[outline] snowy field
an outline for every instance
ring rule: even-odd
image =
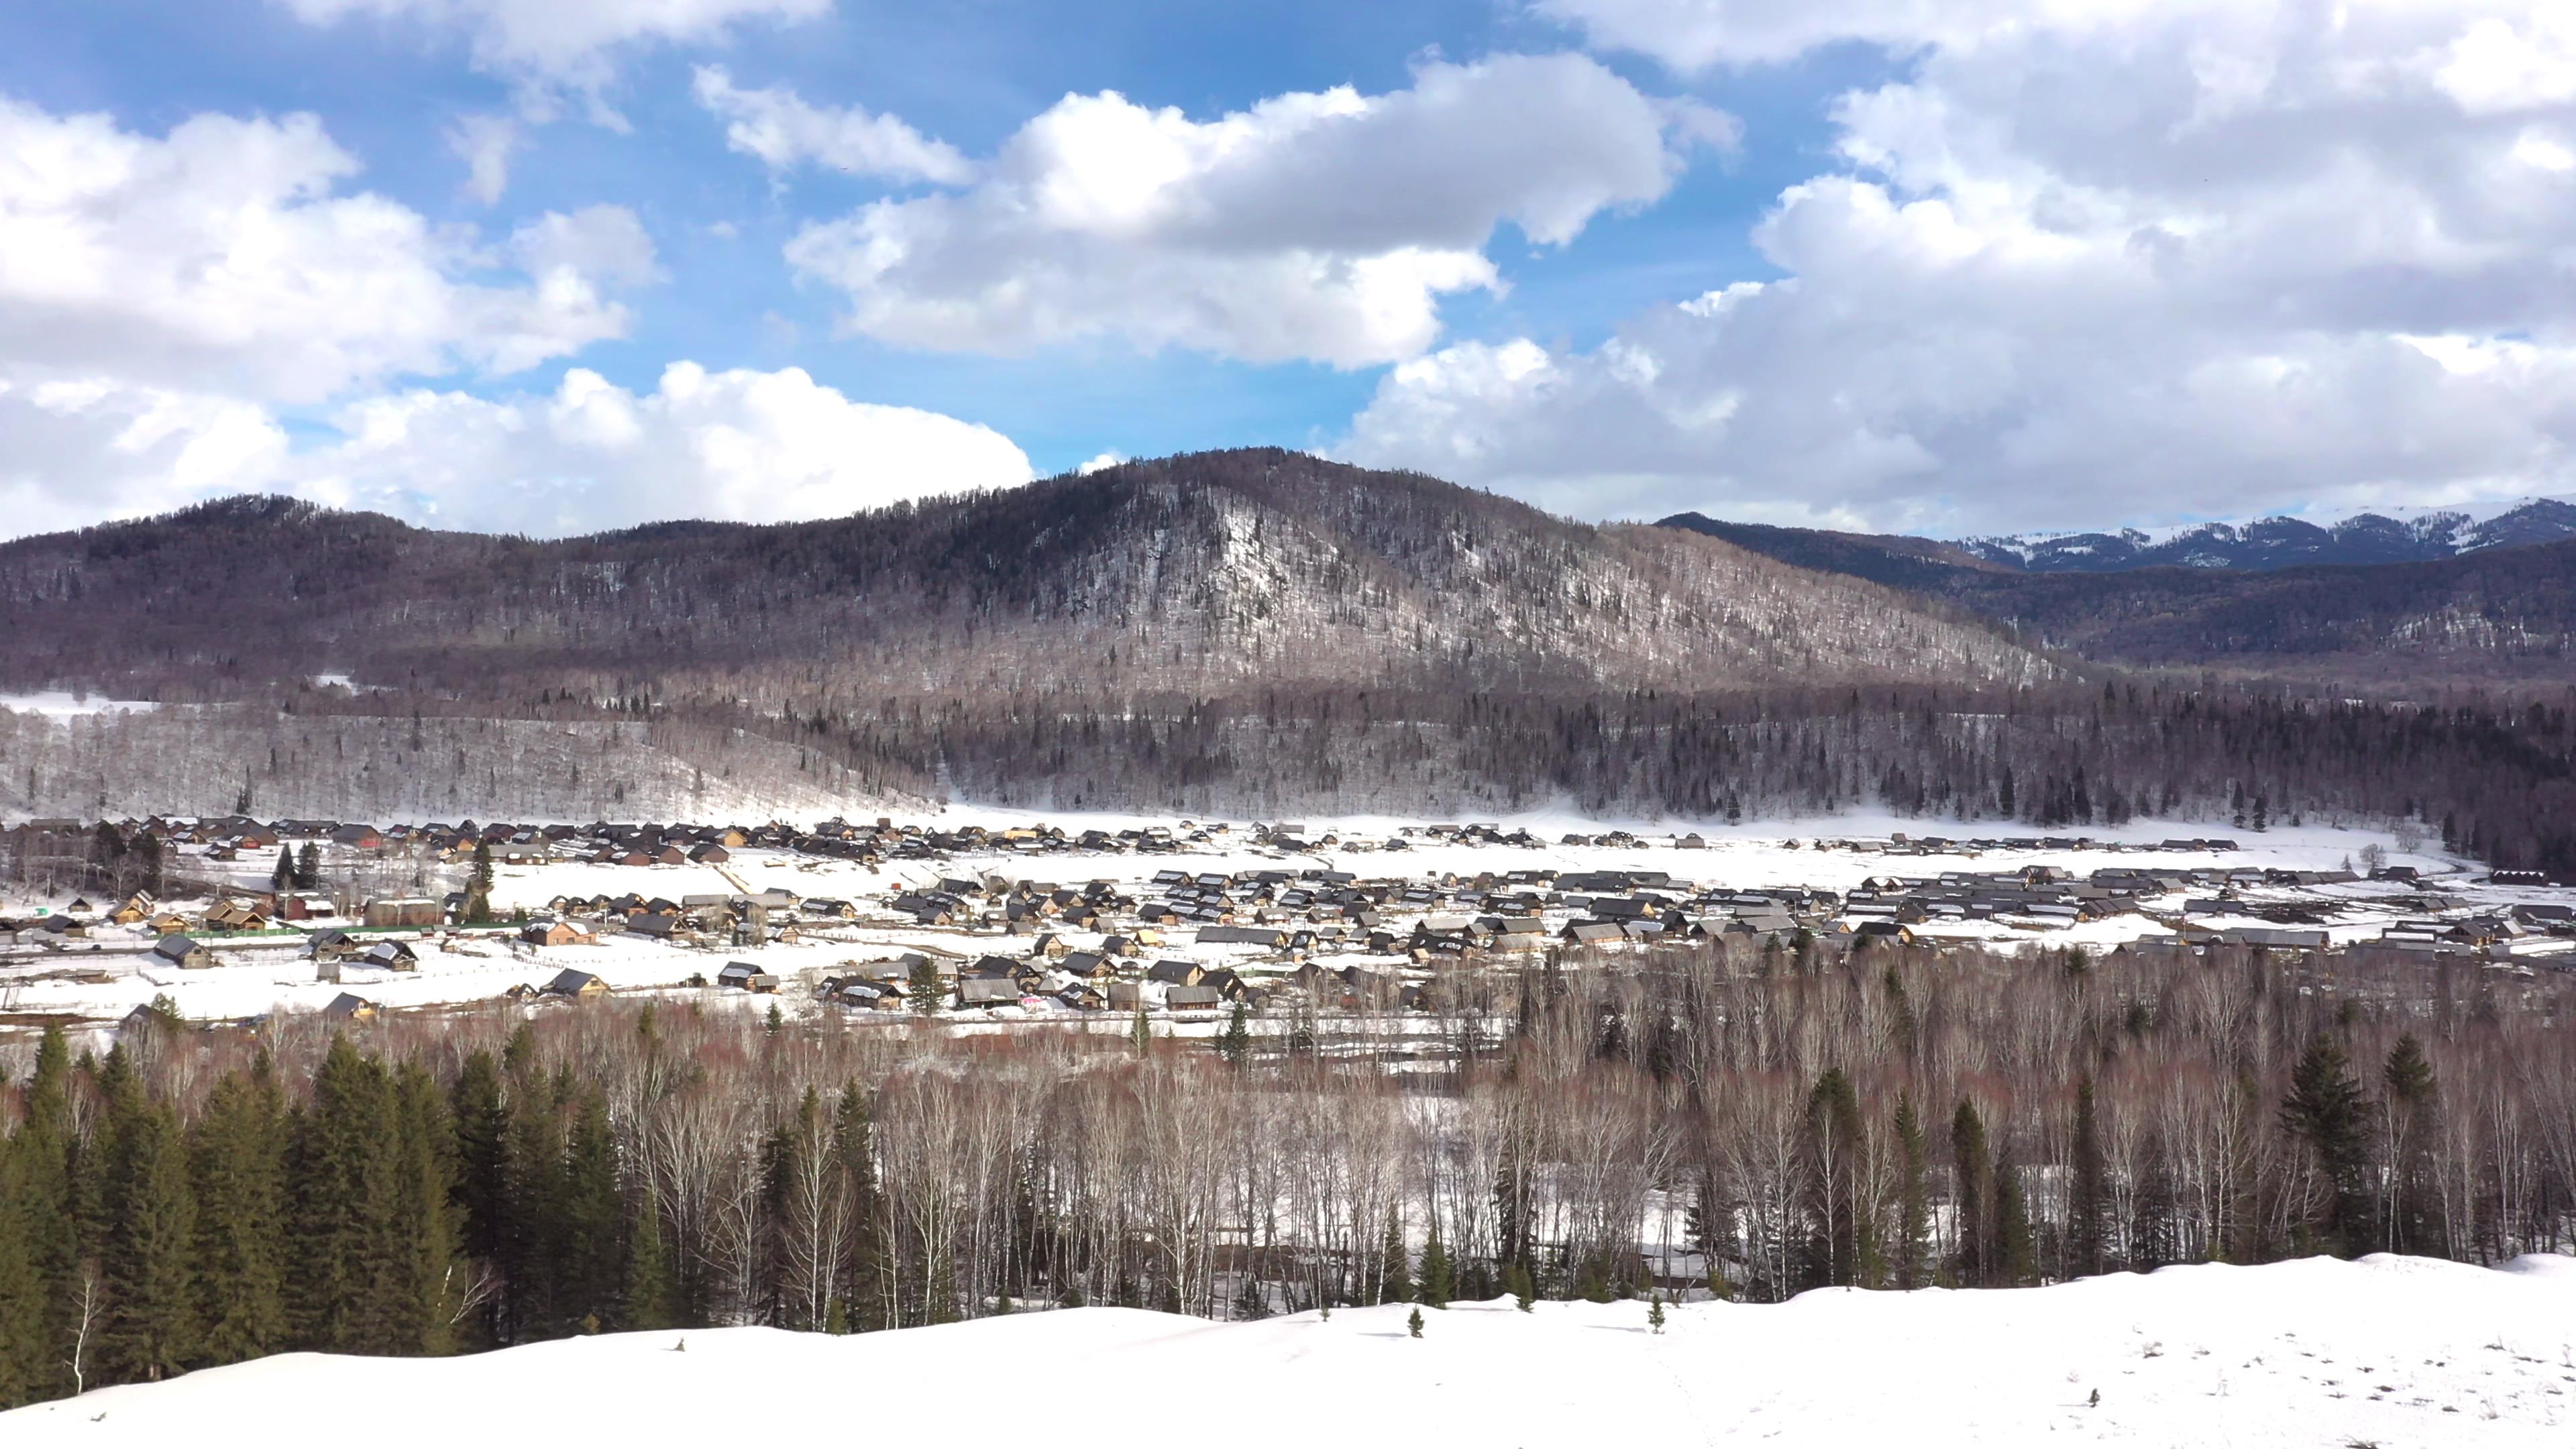
[[[1675,1308],[1658,1337],[1642,1303],[1543,1303],[1524,1316],[1507,1301],[1424,1312],[1425,1336],[1409,1338],[1402,1306],[1222,1324],[1122,1309],[1027,1313],[935,1328],[841,1338],[753,1329],[601,1336],[443,1361],[284,1356],[0,1414],[0,1443],[16,1448],[224,1443],[301,1446],[864,1444],[1235,1446],[1776,1444],[1850,1446],[2121,1445],[2557,1449],[2576,1443],[2576,1260],[2525,1258],[2497,1271],[2415,1258],[2176,1268],[2030,1290],[1897,1294],[1825,1289],[1776,1307],[1702,1303]]]
[[[780,978],[784,1010],[817,1010],[806,984],[924,947],[962,957],[1026,954],[1028,937],[916,925],[885,910],[894,894],[950,876],[995,876],[1073,886],[1105,878],[1140,900],[1155,897],[1154,874],[1334,868],[1368,879],[1466,878],[1515,870],[1652,870],[1712,888],[1811,887],[1847,894],[1871,877],[2007,872],[2031,865],[2062,865],[2080,876],[2105,867],[2335,869],[2349,865],[2371,844],[2426,872],[2425,888],[2461,901],[2460,911],[2498,910],[2520,899],[2567,900],[2568,892],[2487,886],[2470,863],[2433,854],[2399,854],[2386,833],[2313,825],[2249,834],[2218,825],[2151,821],[2084,832],[2098,842],[2150,845],[2171,837],[2228,835],[2238,850],[2007,850],[1931,855],[1885,853],[1889,834],[2005,829],[1867,815],[1699,828],[1707,848],[1681,849],[1672,842],[1693,826],[1543,814],[1501,820],[1549,842],[1536,848],[1406,839],[1407,850],[1338,848],[1293,855],[1255,846],[1250,824],[1236,821],[1214,844],[1165,854],[970,852],[935,860],[891,860],[878,867],[775,850],[740,849],[729,864],[636,867],[575,862],[496,868],[495,911],[541,913],[558,897],[632,893],[671,899],[775,888],[858,903],[860,922],[802,927],[799,941],[744,948],[689,948],[603,930],[597,943],[537,949],[503,935],[430,934],[414,941],[418,971],[374,974],[352,965],[339,983],[319,982],[300,935],[209,940],[218,966],[186,971],[152,961],[144,929],[104,926],[63,953],[0,955],[0,1014],[78,1017],[105,1024],[163,995],[188,1019],[219,1020],[322,1007],[346,990],[388,1010],[492,999],[515,985],[540,985],[566,966],[597,974],[619,993],[690,991],[687,980],[743,959]],[[2153,914],[2124,913],[2071,925],[1994,918],[1919,925],[1920,938],[2013,947],[2037,944],[2105,949],[2167,931],[2183,905],[2180,895],[2149,903]],[[2401,916],[2384,885],[2241,889],[2245,903],[2291,902],[2328,909],[2323,927],[2338,944],[2371,939]],[[1197,945],[1187,925],[1170,929],[1148,959],[1177,956],[1258,975],[1291,966],[1257,947]],[[1417,821],[1301,821],[1313,837],[1381,845]],[[1068,831],[1174,824],[1168,817],[1048,815],[1044,822]],[[1328,965],[1398,970],[1402,958],[1370,955],[1353,944],[1320,957]],[[961,806],[936,823],[1028,824],[1030,815]],[[2546,958],[2576,950],[2576,941],[2538,936],[2514,945],[2514,957]],[[1636,831],[1639,845],[1557,845],[1566,833],[1594,835],[1617,827]],[[261,856],[229,866],[238,885],[264,887],[274,857]],[[433,866],[429,893],[462,888],[464,866]],[[2252,916],[2194,913],[2194,924],[2219,928],[2267,924]],[[1102,932],[1060,931],[1075,950],[1098,946]],[[28,914],[42,902],[0,900],[0,914]],[[1390,908],[1389,924],[1402,933],[1413,918]],[[998,1019],[1021,1019],[1022,1008],[1002,1007]]]

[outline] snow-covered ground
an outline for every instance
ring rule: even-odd
[[[1507,1301],[1425,1312],[1424,1337],[1408,1337],[1403,1306],[1222,1325],[1119,1308],[1027,1313],[952,1326],[840,1338],[757,1329],[610,1335],[439,1361],[289,1355],[0,1414],[0,1442],[15,1448],[202,1443],[314,1446],[853,1444],[1223,1446],[1812,1444],[1821,1445],[2465,1446],[2562,1449],[2576,1441],[2576,1260],[2525,1258],[2500,1271],[2413,1258],[2178,1268],[2012,1292],[1811,1293],[1782,1306],[1695,1304],[1672,1309],[1665,1333],[1650,1333],[1645,1304],[1545,1303],[1523,1316]]]
[[[116,700],[104,697],[56,690],[21,693],[0,693],[0,708],[14,712],[40,715],[56,720],[123,711],[150,712],[160,708],[156,702]]]

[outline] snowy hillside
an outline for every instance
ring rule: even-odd
[[[226,1442],[267,1445],[788,1444],[1352,1445],[1450,1443],[1492,1446],[1706,1443],[1977,1445],[2023,1444],[2564,1446],[2576,1440],[2576,1260],[2524,1258],[2501,1272],[2413,1258],[2176,1269],[2014,1292],[1811,1293],[1782,1306],[1684,1305],[1656,1337],[1643,1304],[1541,1303],[1525,1317],[1507,1301],[1433,1311],[1418,1342],[1397,1306],[1226,1325],[1115,1308],[1027,1314],[848,1339],[751,1329],[578,1338],[456,1360],[389,1360],[290,1355],[0,1415],[0,1440],[15,1448]]]

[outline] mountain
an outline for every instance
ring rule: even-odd
[[[856,1420],[872,1442],[1008,1446],[1039,1436],[1070,1444],[1300,1446],[1319,1442],[1571,1446],[1605,1442],[1984,1445],[2187,1444],[2331,1445],[2472,1443],[2502,1449],[2565,1443],[2564,1326],[2576,1311],[2576,1274],[2567,1258],[2522,1257],[2499,1269],[2378,1255],[2118,1274],[2041,1288],[1899,1293],[1822,1289],[1781,1304],[1677,1303],[1657,1333],[1642,1302],[1539,1302],[1525,1315],[1507,1299],[1419,1311],[1400,1304],[1223,1323],[1110,1307],[1011,1313],[953,1324],[839,1336],[752,1327],[585,1336],[461,1357],[412,1359],[286,1354],[0,1414],[0,1437],[17,1449],[167,1447],[226,1424],[269,1449],[343,1444],[354,1422],[387,1449],[482,1443],[806,1443],[847,1439]],[[1054,1380],[1148,1374],[1150,1408],[1128,1391],[1050,1393],[1043,1427],[945,1390],[964,1364]],[[1293,1365],[1294,1387],[1253,1413],[1245,1365]],[[1869,1390],[1853,1391],[1854,1365],[1866,1365]]]
[[[836,519],[769,527],[683,522],[556,542],[441,531],[275,498],[232,498],[158,518],[0,544],[0,694],[73,690],[157,707],[63,724],[0,713],[0,810],[42,814],[171,810],[581,817],[781,811],[810,815],[953,794],[1092,805],[1371,804],[1408,809],[1549,789],[1528,740],[1569,761],[1583,748],[1545,715],[1562,701],[1598,731],[1601,700],[1834,686],[2019,687],[2058,678],[2063,668],[1956,608],[1665,528],[1585,525],[1419,475],[1370,472],[1276,449],[1170,458]],[[1597,749],[1585,756],[1607,800],[1663,787]],[[1524,742],[1505,749],[1488,736],[1507,711]]]
[[[1727,523],[1685,513],[1663,525],[1718,537],[1787,562],[1829,570],[1946,600],[2017,631],[2033,642],[2111,664],[2225,671],[2378,692],[2411,693],[2456,683],[2554,687],[2563,684],[2576,649],[2576,540],[2491,547],[2430,561],[2250,569],[2163,566],[2100,570],[2025,571],[1957,547],[1902,537],[1841,534]]]
[[[1987,562],[2031,572],[2109,572],[2166,566],[2264,571],[2311,565],[2372,564],[2431,561],[2488,550],[2576,539],[2576,502],[2534,498],[2502,512],[2482,516],[2459,510],[2423,511],[2410,518],[2363,512],[2329,528],[2281,516],[2244,524],[2208,523],[2160,537],[2137,531],[1972,538],[1959,541],[1957,549]]]
[[[1419,475],[1371,472],[1276,449],[1178,457],[838,519],[767,527],[682,522],[553,543],[422,529],[274,498],[232,498],[161,518],[0,544],[0,689],[85,687],[135,699],[229,698],[331,673],[368,685],[506,694],[539,688],[597,696],[714,697],[827,709],[850,699],[980,690],[1202,690],[1295,685],[1365,688],[1709,688],[1770,683],[2043,678],[2050,666],[1957,611],[1664,528],[1585,525]]]

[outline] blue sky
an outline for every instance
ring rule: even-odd
[[[2550,270],[2576,230],[2576,42],[2543,4],[2405,5],[2337,30],[2290,0],[2069,18],[2039,0],[1968,0],[1930,21],[1876,0],[1390,0],[1369,4],[874,5],[855,0],[42,0],[0,9],[0,88],[28,174],[0,182],[0,244],[63,267],[0,268],[0,426],[3,535],[145,511],[248,486],[464,525],[560,533],[664,514],[793,517],[1125,456],[1264,442],[1435,472],[1591,518],[1675,511],[1952,533],[2463,501],[2568,488],[2570,290]],[[931,179],[816,149],[753,155],[707,90],[710,65],[735,97],[891,128],[954,159]],[[474,193],[454,135],[477,124],[512,137],[498,195]],[[1223,136],[1223,121],[1339,86],[1357,101]],[[1058,183],[1117,191],[1088,221],[1027,223]],[[1162,159],[1146,113],[1172,107],[1191,169],[1129,194]],[[372,196],[410,233],[370,273],[371,219],[344,203]],[[277,126],[306,113],[318,132],[172,139],[205,118]],[[132,180],[86,189],[102,136],[140,157]],[[2367,301],[2374,287],[2424,297],[2401,323]],[[87,270],[132,284],[63,291],[55,273]],[[303,292],[339,297],[316,322],[292,320]],[[675,363],[719,380],[670,390]],[[2398,80],[2349,89],[2364,62]],[[1113,91],[1143,111],[1078,107]]]

